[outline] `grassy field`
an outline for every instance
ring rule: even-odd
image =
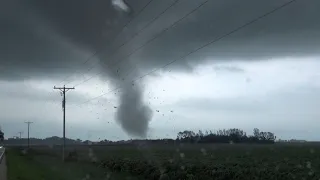
[[[37,147],[26,156],[20,156],[18,151],[14,149],[9,150],[7,157],[10,180],[21,179],[83,179],[88,176],[92,179],[160,179],[194,179],[213,179],[217,180],[221,179],[269,179],[320,179],[320,147],[318,144],[272,145],[237,145],[233,144],[217,145],[203,145],[199,144],[197,145],[134,145],[112,146],[88,146],[69,147],[68,151],[73,151],[77,152],[77,158],[65,163],[61,163],[61,151],[59,147]],[[24,175],[27,178],[20,178]]]
[[[48,148],[46,151],[49,153],[44,152],[42,147],[41,150],[34,149],[30,150],[27,154],[23,154],[18,148],[9,148],[6,153],[8,173],[8,180],[90,180],[104,180],[108,179],[113,180],[120,180],[125,179],[130,175],[125,173],[113,173],[105,168],[98,167],[98,164],[85,161],[68,161],[63,164],[61,157],[57,155],[57,152],[52,153],[52,149]],[[131,178],[134,180],[135,178]]]

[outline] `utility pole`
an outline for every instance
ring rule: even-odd
[[[29,136],[30,124],[34,123],[33,122],[27,121],[28,122],[24,122],[28,125],[28,138],[27,136],[28,140],[28,150],[30,146],[30,140]]]
[[[63,96],[62,104],[63,114],[63,147],[62,158],[64,162],[65,159],[65,117],[66,101],[66,95],[65,97],[66,92],[72,89],[76,89],[74,87],[72,88],[66,88],[65,85],[62,87],[55,87],[54,85],[54,89],[59,89],[61,91],[61,95]]]
[[[22,134],[24,132],[21,131],[17,133],[19,133],[19,136],[21,140]]]

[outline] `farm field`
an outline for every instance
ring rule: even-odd
[[[48,148],[48,153],[43,153],[43,151],[39,152],[35,149],[30,150],[29,154],[22,154],[18,148],[11,148],[7,149],[6,156],[7,160],[8,176],[8,180],[90,180],[103,180],[107,179],[112,180],[118,180],[125,179],[130,175],[125,173],[113,173],[104,169],[97,167],[97,165],[84,161],[70,161],[63,163],[61,158],[56,155],[52,154]],[[132,180],[136,180],[133,177]]]
[[[320,179],[320,145],[316,144],[284,144],[262,145],[225,144],[167,145],[152,145],[143,144],[139,145],[122,145],[100,146],[80,146],[68,147],[69,154],[73,154],[66,163],[61,163],[61,147],[34,147],[32,151],[34,157],[39,158],[38,162],[42,162],[41,167],[52,167],[55,163],[55,167],[59,167],[63,164],[61,171],[76,174],[78,173],[78,177],[85,177],[89,174],[90,179],[160,179],[213,179],[217,180],[244,179],[306,179]],[[10,156],[7,156],[8,161],[10,162]],[[59,173],[59,168],[54,171]],[[85,164],[86,168],[80,168]],[[8,167],[10,173],[10,164]]]

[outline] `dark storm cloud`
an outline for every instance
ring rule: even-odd
[[[30,75],[56,74],[60,73],[67,74],[75,71],[68,69],[82,63],[94,52],[106,48],[97,57],[106,64],[113,64],[117,60],[121,61],[118,66],[122,67],[120,72],[124,76],[131,67],[126,64],[129,60],[135,63],[139,63],[138,67],[144,69],[154,68],[176,59],[206,43],[281,5],[288,1],[269,0],[271,1],[257,0],[234,1],[210,0],[195,12],[190,15],[133,55],[127,58],[130,53],[160,33],[165,28],[169,27],[205,1],[181,0],[174,5],[164,13],[152,24],[140,32],[148,23],[159,15],[175,1],[171,0],[159,1],[152,1],[139,16],[135,16],[148,2],[148,0],[126,1],[133,12],[129,14],[119,11],[113,7],[111,1],[107,0],[85,1],[87,0],[53,1],[29,0],[31,1],[14,0],[12,1],[1,1],[1,59],[0,64],[22,66],[30,68],[13,68],[12,71],[27,71],[38,72]],[[254,24],[187,58],[190,62],[194,60],[199,61],[208,57],[219,59],[255,59],[278,56],[312,55],[317,53],[320,26],[317,22],[318,13],[317,8],[320,4],[318,0],[297,1]],[[181,61],[169,67],[182,70],[190,68],[190,64]],[[133,17],[136,17],[130,23],[125,30],[121,31],[122,27]],[[117,48],[139,33],[135,38],[120,49]],[[91,66],[85,66],[78,71],[82,73]],[[57,67],[49,71],[44,67]],[[112,70],[116,71],[116,67],[111,65]]]
[[[0,31],[1,37],[0,54],[0,65],[1,69],[6,69],[3,73],[7,72],[9,75],[0,77],[7,79],[12,74],[20,75],[22,80],[30,76],[40,78],[49,79],[48,75],[54,75],[53,77],[58,76],[55,74],[64,73],[71,71],[67,67],[74,65],[74,61],[79,61],[79,58],[85,58],[83,57],[79,57],[78,50],[75,45],[72,44],[58,34],[51,25],[49,21],[48,23],[42,16],[31,10],[28,6],[24,6],[21,1],[1,1],[0,14],[1,29]]]
[[[87,73],[94,74],[99,70],[105,72],[101,78],[112,79],[113,85],[122,84],[123,77],[128,74],[131,79],[136,75],[140,76],[153,69],[180,58],[209,42],[280,6],[289,0],[244,0],[240,1],[232,0],[182,0],[178,1],[172,0],[154,1],[144,0],[129,0],[125,2],[130,9],[129,13],[113,6],[110,0],[45,0],[12,0],[0,2],[1,43],[0,50],[0,66],[8,71],[14,71],[22,77],[27,75],[33,78],[52,78],[59,79],[76,72],[66,67],[73,67],[77,69],[76,74]],[[209,59],[226,60],[249,60],[266,59],[272,57],[317,55],[319,47],[319,34],[320,26],[318,22],[320,1],[316,0],[298,0],[290,5],[210,46],[190,55],[186,60],[182,60],[169,66],[173,71],[191,71],[194,66]],[[120,103],[130,103],[119,105],[132,113],[135,107],[146,107],[141,99],[130,102],[126,97],[141,96],[144,88],[140,87],[139,91],[132,91],[124,88]],[[142,108],[145,110],[138,111],[136,123],[146,128],[134,134],[144,134],[148,126],[144,117],[149,117],[147,108]],[[118,122],[127,123],[122,127],[129,127],[135,117],[130,117],[130,113],[119,116]],[[84,65],[78,66],[94,53],[98,52],[93,60]],[[85,71],[99,61],[103,62],[101,66],[89,72]],[[4,70],[1,78],[6,79],[16,77],[11,80],[17,80],[17,76],[4,75]],[[121,29],[129,22],[124,30]],[[151,25],[149,22],[156,19]],[[51,69],[44,67],[57,67]]]
[[[126,55],[139,47],[153,37],[160,33],[165,27],[169,27],[172,23],[166,23],[159,17],[159,24],[155,24],[135,38],[131,43],[123,47],[123,51],[119,51],[115,59],[123,60],[120,66],[126,66],[128,70],[132,68],[126,64],[129,60],[139,64],[140,68],[148,69],[161,66],[183,56],[209,42],[222,36],[227,33],[280,6],[286,1],[279,1],[273,0],[269,1],[259,0],[234,1],[230,0],[225,1],[213,0],[205,4],[198,10],[180,22],[143,48],[132,55],[124,61]],[[299,0],[284,8],[237,32],[189,56],[186,61],[181,60],[170,66],[181,70],[199,63],[207,58],[219,60],[253,60],[268,59],[273,57],[302,56],[310,56],[318,54],[317,50],[319,46],[318,40],[320,27],[317,22],[318,12],[316,7],[320,5],[319,1],[313,0],[303,1]],[[187,12],[181,13],[186,9],[190,11],[204,1],[181,1],[168,12],[172,21],[176,21],[184,16]]]

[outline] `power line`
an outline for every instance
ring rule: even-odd
[[[176,21],[168,27],[166,28],[165,28],[152,38],[148,40],[148,41],[137,48],[127,55],[121,59],[116,60],[115,63],[111,64],[108,65],[112,67],[115,66],[127,58],[134,54],[138,51],[145,47],[145,46],[149,44],[163,35],[172,28],[174,27],[186,18],[198,10],[202,7],[207,3],[210,1],[208,0],[207,0],[203,2],[194,9],[185,15],[181,18]],[[78,84],[77,85],[77,86],[82,84],[104,72],[102,71],[99,72],[89,78]],[[174,4],[171,6],[172,7]]]
[[[113,65],[111,66],[119,64],[121,62],[143,48],[149,44],[163,35],[172,28],[179,24],[181,22],[189,16],[193,14],[193,13],[197,11],[207,3],[210,1],[208,0],[207,0],[203,2],[194,9],[188,13],[168,27],[163,29],[162,31],[152,38],[150,39],[145,43],[134,50],[126,56],[124,58],[116,60],[114,64],[110,64]]]
[[[175,0],[174,2],[163,11],[157,16],[154,18],[149,22],[142,28],[137,32],[128,40],[123,43],[119,46],[117,47],[113,54],[114,56],[122,47],[130,42],[142,32],[157,20],[166,12],[180,1],[181,0]],[[101,61],[104,65],[109,66],[109,64],[105,64],[104,61]]]
[[[221,40],[248,26],[264,18],[269,15],[274,13],[279,10],[297,1],[298,0],[292,0],[288,2],[287,2],[276,8],[254,19],[246,23],[223,35],[218,37],[207,43],[184,55],[179,58],[172,61],[147,73],[133,80],[132,82],[135,82],[155,72],[172,64],[187,57],[196,52],[212,44]],[[79,105],[87,103],[95,99],[103,96],[107,94],[115,91],[121,88],[122,87],[118,87],[114,89],[105,93],[90,99],[89,100],[82,103]]]
[[[28,150],[30,146],[30,139],[29,134],[30,128],[30,124],[34,123],[33,122],[27,121],[28,122],[24,122],[27,124],[28,128],[28,137],[27,135],[28,143],[27,141],[28,145]]]
[[[112,56],[116,54],[117,50],[118,51],[124,46],[130,42],[142,32],[152,24],[158,19],[166,12],[180,1],[181,0],[176,0],[169,6],[157,16],[150,21],[142,28],[130,38],[130,39],[123,43],[119,46],[116,49],[112,55]],[[80,85],[86,82],[99,75],[103,73],[103,71],[101,71],[97,73],[81,82],[73,86],[75,87]],[[106,67],[110,66],[110,64],[107,64],[103,61],[98,61],[101,62]],[[94,66],[87,70],[87,72],[91,70]],[[127,56],[128,58],[131,54],[128,56]],[[68,84],[71,82],[67,83]],[[148,41],[147,43],[149,43]],[[110,68],[112,67],[109,67]]]
[[[115,37],[112,41],[113,43],[116,40],[123,31],[134,19],[140,15],[140,13],[144,11],[144,9],[154,0],[150,0],[139,12],[124,25],[121,29],[121,30]],[[102,47],[99,49],[88,58],[84,62],[79,65],[80,66],[85,64],[91,61],[93,57],[94,57],[106,48],[104,47]],[[63,83],[64,82],[70,77],[72,76],[70,75],[68,76],[62,80],[59,84]],[[87,70],[89,71],[95,67],[93,65],[92,67]],[[71,73],[73,74],[77,72],[76,70],[75,72]]]
[[[65,95],[67,91],[74,89],[76,88],[66,88],[65,86],[61,87],[55,87],[54,85],[54,89],[57,89],[61,91],[61,95],[63,96],[62,104],[63,114],[63,153],[62,158],[64,162],[65,158],[65,115],[66,103],[66,99]]]

